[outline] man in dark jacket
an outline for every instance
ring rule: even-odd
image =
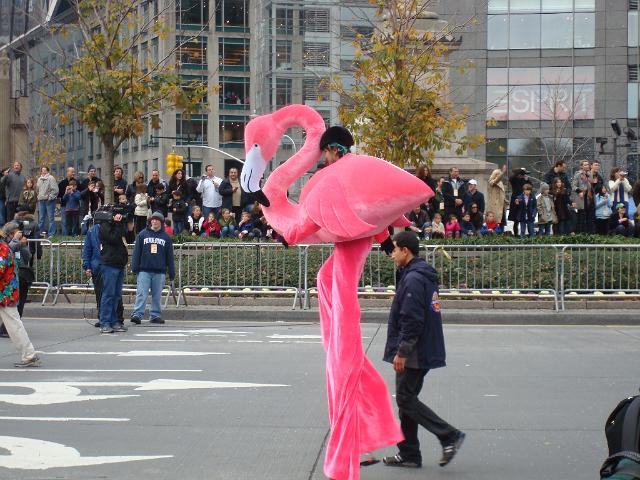
[[[137,276],[137,289],[135,303],[131,318],[131,323],[140,324],[144,313],[149,291],[151,289],[152,301],[150,312],[150,323],[165,323],[161,316],[161,298],[164,285],[166,272],[168,271],[170,280],[174,281],[175,273],[173,246],[171,238],[164,230],[164,216],[157,211],[152,214],[150,221],[150,226],[141,231],[136,240],[132,260],[132,270]]]
[[[462,444],[465,434],[444,421],[418,399],[426,373],[431,369],[445,366],[445,349],[440,310],[441,306],[437,288],[438,282],[436,271],[419,256],[419,240],[413,232],[400,232],[393,237],[394,248],[392,257],[398,269],[396,292],[391,309],[388,325],[388,331],[384,360],[393,364],[396,375],[396,397],[404,440],[398,444],[399,454],[383,458],[385,465],[415,468],[420,468],[422,463],[418,434],[419,424],[438,437],[443,449],[439,465],[444,467],[452,460]]]
[[[96,183],[101,180],[97,175],[97,171],[94,165],[89,165],[87,173],[87,177],[80,183],[78,189],[81,193],[88,189],[90,183]],[[80,210],[80,217],[81,221],[89,212],[90,206],[90,201],[88,196],[83,196],[82,198]]]
[[[449,215],[456,214],[459,220],[461,218],[464,204],[463,198],[466,191],[466,186],[464,181],[459,176],[459,169],[453,166],[450,170],[450,175],[444,182],[442,186],[442,193],[444,200],[445,216],[448,221]]]
[[[102,285],[102,289],[100,305],[100,315],[101,333],[125,332],[127,328],[119,323],[117,311],[118,306],[122,299],[122,291],[126,266],[128,261],[128,254],[124,239],[126,232],[126,225],[124,217],[120,214],[115,214],[110,222],[101,223],[99,231],[99,240],[102,248],[100,259],[100,274]]]
[[[242,190],[238,177],[238,172],[237,168],[231,168],[227,178],[223,180],[218,190],[222,198],[222,208],[226,208],[234,214],[236,222],[240,221],[241,214],[243,210],[251,201],[247,193]]]
[[[558,160],[552,168],[545,174],[543,178],[545,183],[546,183],[550,186],[554,185],[554,179],[557,177],[561,179],[566,190],[567,191],[571,191],[571,180],[566,172],[567,168],[566,162],[563,160]]]
[[[22,163],[15,160],[12,171],[8,175],[5,181],[6,205],[6,222],[13,220],[19,199],[25,184],[25,178],[22,174]]]

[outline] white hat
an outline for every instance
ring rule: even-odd
[[[477,187],[477,181],[474,179],[472,179],[468,181],[468,184],[472,185],[476,185]]]

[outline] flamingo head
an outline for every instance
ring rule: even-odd
[[[267,114],[252,119],[247,125],[245,129],[245,150],[246,156],[240,179],[242,189],[247,192],[253,195],[256,200],[263,205],[268,207],[271,204],[264,194],[261,189],[260,182],[263,176],[267,164],[277,151],[283,131],[277,124],[272,114]]]

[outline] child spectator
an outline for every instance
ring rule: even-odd
[[[484,236],[489,235],[496,235],[502,233],[502,228],[499,222],[497,221],[494,213],[490,211],[486,213],[486,222],[484,223],[480,233]]]
[[[124,212],[124,216],[127,226],[126,231],[125,238],[128,244],[135,243],[135,206],[127,200],[126,192],[118,195],[118,205],[123,208]]]
[[[81,193],[77,189],[77,183],[75,179],[71,179],[68,183],[61,201],[61,205],[64,211],[65,219],[65,230],[64,235],[71,236],[76,236],[80,234],[80,217],[79,219]]]
[[[88,208],[88,214],[93,215],[104,203],[104,186],[102,182],[98,180],[97,182],[90,181],[87,188],[81,192],[81,199],[87,202]]]
[[[595,221],[596,233],[600,235],[609,235],[609,229],[612,213],[612,208],[613,204],[606,186],[602,185],[601,190],[595,194],[595,213],[596,219]]]
[[[431,238],[445,238],[445,226],[442,220],[442,215],[439,213],[435,213],[433,219],[430,229],[431,229]]]
[[[517,215],[516,219],[519,223],[520,231],[520,237],[523,238],[526,231],[530,237],[535,235],[535,230],[534,226],[537,213],[537,203],[535,198],[532,194],[533,186],[527,182],[523,187],[523,193],[516,197],[515,202]]]
[[[476,231],[474,226],[471,220],[471,216],[469,212],[465,212],[462,217],[460,224],[461,234],[463,236],[474,236]]]
[[[30,214],[35,214],[35,212],[37,201],[37,195],[35,191],[35,182],[33,178],[27,178],[19,199],[18,204],[27,208]],[[14,219],[7,219],[8,222]]]
[[[172,199],[169,208],[172,214],[175,235],[179,235],[185,228],[185,225],[187,221],[188,211],[189,207],[186,201],[182,197],[182,193],[179,189],[172,192]]]
[[[417,205],[406,216],[411,223],[411,225],[405,229],[412,231],[417,234],[421,238],[425,238],[426,230],[430,225],[430,220],[427,212],[422,209],[420,205]]]
[[[171,225],[172,223],[170,219],[165,219],[164,224],[164,229],[166,233],[170,236],[173,236],[174,234],[174,230]]]
[[[477,203],[470,203],[469,206],[470,220],[473,225],[476,235],[480,231],[484,222],[484,216],[482,211],[480,207]]]
[[[253,222],[251,218],[251,213],[244,211],[246,212],[242,212],[241,219],[240,224],[239,222],[238,229],[239,233],[238,235],[241,240],[243,239],[252,238]]]
[[[202,211],[200,207],[195,204],[192,208],[192,215],[188,217],[188,225],[189,235],[197,237],[203,236],[204,232],[203,225],[205,220],[202,216]]]
[[[236,230],[236,223],[229,209],[224,208],[221,212],[221,217],[219,221],[221,229],[220,232],[220,238],[231,238],[235,236]]]
[[[202,228],[204,232],[204,236],[218,238],[220,237],[220,225],[217,220],[213,211],[210,211],[206,219],[203,224]]]
[[[616,206],[616,214],[612,217],[611,224],[611,229],[613,234],[617,235],[621,235],[627,237],[633,235],[634,231],[634,226],[633,221],[628,218],[626,207],[624,203],[618,203]]]
[[[558,222],[558,230],[554,229],[554,233],[562,235],[569,235],[571,231],[572,218],[570,210],[572,206],[569,194],[561,177],[554,177],[551,192],[553,196],[554,208]]]
[[[549,185],[543,181],[540,185],[540,192],[536,199],[538,208],[538,235],[551,235],[551,228],[552,224],[557,224],[558,222],[553,199],[549,193],[550,189]]]
[[[149,205],[147,185],[144,183],[137,183],[135,189],[136,193],[134,199],[135,207],[134,211],[135,219],[135,231],[137,235],[146,228],[148,215],[149,215]]]
[[[446,238],[456,238],[456,239],[460,238],[460,232],[461,228],[456,215],[452,213],[449,217],[449,221],[446,223],[445,228]]]
[[[169,194],[166,192],[164,182],[159,182],[155,187],[155,195],[152,200],[151,205],[152,209],[152,213],[159,211],[165,218],[168,216],[168,212],[170,200]]]

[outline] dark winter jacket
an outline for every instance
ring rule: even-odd
[[[80,203],[81,193],[77,191],[65,193],[63,197],[61,202],[61,206],[64,207],[64,212],[69,211],[73,212],[75,211],[79,211],[80,207]]]
[[[407,359],[405,366],[410,368],[431,369],[445,366],[445,349],[441,315],[441,306],[438,291],[438,278],[435,269],[426,263],[424,259],[415,256],[406,266],[397,272],[397,281],[396,292],[391,309],[388,324],[387,342],[385,347],[384,360],[391,363],[396,355]]]
[[[516,221],[521,222],[535,222],[536,217],[537,213],[537,202],[535,197],[532,193],[529,197],[527,205],[525,202],[524,194],[520,194],[517,198],[520,204],[516,205],[516,210],[517,214]]]
[[[187,203],[182,199],[178,200],[172,200],[170,205],[170,209],[172,213],[174,222],[179,222],[186,223],[188,214],[188,207]]]
[[[136,274],[142,271],[157,273],[166,273],[168,269],[170,281],[175,278],[175,274],[173,244],[170,236],[162,228],[157,232],[147,227],[137,236],[132,257],[132,271]]]
[[[485,201],[484,194],[476,190],[473,194],[466,192],[464,195],[463,200],[464,204],[465,212],[470,212],[471,204],[476,203],[478,207],[479,212],[484,213],[485,211]]]
[[[232,212],[233,204],[233,188],[228,178],[228,177],[223,180],[218,189],[218,193],[222,196],[222,208],[228,209]],[[247,205],[251,203],[251,200],[246,192],[240,187],[241,191],[241,195],[240,206],[244,208]]]
[[[554,185],[554,179],[557,177],[561,179],[566,190],[571,192],[571,180],[567,174],[564,172],[555,173],[553,166],[543,177],[544,182],[551,186]]]
[[[456,214],[459,218],[462,213],[462,209],[463,205],[456,205],[454,201],[458,199],[462,200],[466,191],[466,184],[462,179],[458,178],[457,181],[457,189],[454,188],[453,184],[454,180],[449,177],[444,182],[442,186],[442,195],[444,199],[445,215],[447,217],[452,214]]]
[[[128,253],[127,248],[123,240],[126,234],[126,222],[113,222],[102,223],[99,230],[99,239],[102,246],[101,259],[101,264],[117,268],[124,268],[128,261]]]
[[[122,189],[124,194],[126,195],[127,190],[128,186],[126,181],[123,177],[119,179],[113,179],[113,186],[115,199],[116,203],[118,199],[116,194],[115,193],[115,188]]]
[[[75,180],[75,176],[70,179],[66,177],[65,178],[61,180],[58,184],[58,191],[59,189],[58,197],[60,201],[61,201],[66,192],[66,189],[69,184],[70,180]],[[77,190],[79,191],[79,187]]]
[[[168,212],[170,199],[169,195],[166,191],[156,195],[153,202],[151,206],[153,212],[160,211],[166,219]]]

